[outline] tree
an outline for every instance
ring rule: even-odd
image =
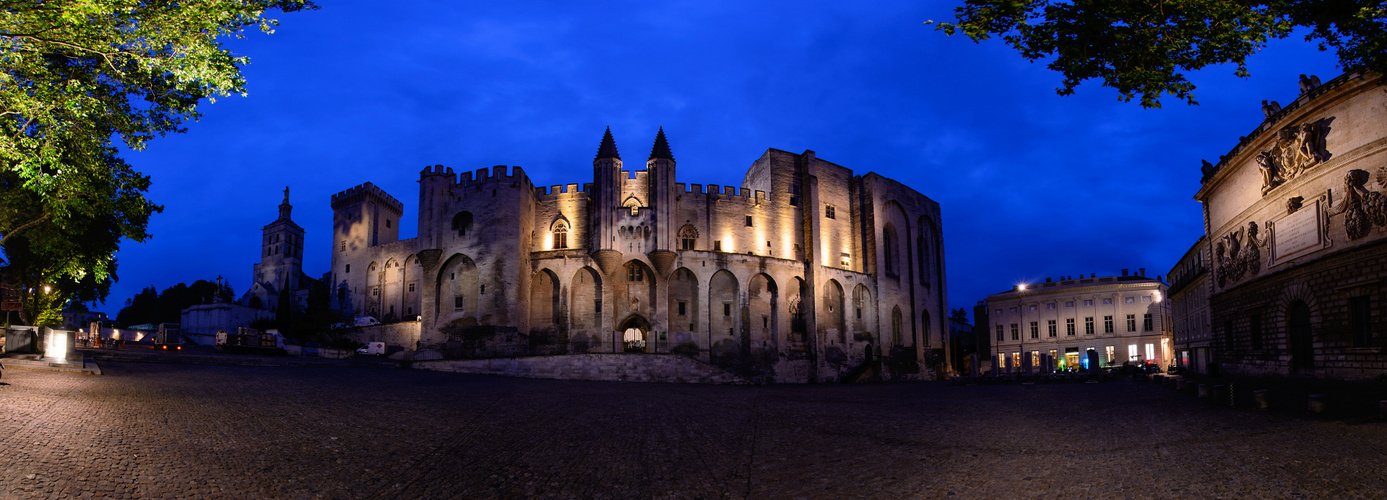
[[[951,35],[962,33],[978,43],[996,34],[1029,61],[1049,59],[1048,67],[1064,75],[1058,94],[1067,96],[1084,80],[1101,78],[1104,86],[1115,88],[1124,102],[1138,96],[1143,107],[1160,107],[1159,97],[1168,94],[1195,105],[1194,86],[1184,74],[1211,65],[1234,63],[1236,76],[1249,77],[1245,58],[1266,46],[1268,40],[1288,37],[1297,27],[1307,29],[1306,41],[1316,42],[1320,50],[1334,49],[1344,71],[1368,71],[1387,75],[1387,2],[1379,0],[1253,0],[1242,2],[1215,0],[1157,0],[1150,2],[1095,0],[968,0],[955,10],[956,23],[938,23],[935,28]]]
[[[134,297],[127,304],[117,315],[116,319],[119,324],[126,326],[141,324],[180,323],[182,311],[190,306],[214,303],[218,301],[227,302],[233,301],[234,293],[229,284],[203,280],[197,280],[191,285],[181,283],[168,287],[161,294],[152,286],[147,287]]]
[[[967,318],[967,311],[963,308],[952,309],[949,316],[950,320],[964,324],[968,323]]]
[[[220,44],[227,36],[240,37],[250,25],[271,33],[277,21],[263,16],[269,8],[289,12],[317,7],[307,0],[0,0],[0,242],[11,266],[19,264],[12,241],[29,236],[26,268],[43,271],[30,277],[38,282],[85,281],[109,284],[115,270],[114,254],[122,238],[144,242],[149,216],[163,208],[144,198],[150,181],[119,158],[114,141],[118,136],[128,148],[141,149],[155,136],[184,131],[181,124],[199,116],[195,108],[202,99],[245,93],[240,68],[247,59],[233,56]],[[76,246],[83,247],[77,255],[64,249]],[[95,289],[103,299],[106,288]]]

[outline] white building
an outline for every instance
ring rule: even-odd
[[[982,308],[986,315],[993,351],[999,356],[997,368],[1039,367],[1043,354],[1054,360],[1057,368],[1080,366],[1089,350],[1098,352],[1100,366],[1121,365],[1126,362],[1166,365],[1172,360],[1169,308],[1166,298],[1167,285],[1160,280],[1145,277],[1144,269],[1132,276],[1124,269],[1121,276],[1062,277],[1056,282],[1048,278],[1042,283],[1016,285],[1012,290],[988,296]]]

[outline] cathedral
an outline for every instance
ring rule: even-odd
[[[417,238],[398,239],[404,204],[369,182],[332,195],[333,224],[330,278],[337,308],[344,313],[381,321],[360,333],[419,351],[450,352],[480,343],[521,355],[620,352],[681,353],[778,382],[816,382],[872,375],[890,379],[930,379],[946,372],[947,311],[940,210],[937,202],[898,182],[871,172],[863,175],[816,157],[812,150],[799,154],[770,149],[752,163],[739,187],[677,183],[675,158],[661,128],[642,170],[626,170],[609,128],[598,146],[591,183],[535,187],[521,168],[500,166],[460,174],[442,166],[427,167],[420,173]],[[280,243],[287,258],[299,249],[301,232]]]

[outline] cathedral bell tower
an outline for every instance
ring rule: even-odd
[[[291,293],[300,288],[300,277],[302,273],[303,243],[304,230],[291,220],[292,206],[289,201],[289,188],[285,187],[283,201],[279,206],[279,218],[262,228],[262,243],[261,262],[253,266],[253,285],[258,285],[275,295],[282,293]],[[275,304],[265,304],[268,308],[273,308]]]

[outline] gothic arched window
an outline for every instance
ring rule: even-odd
[[[684,225],[679,232],[680,244],[680,250],[694,250],[698,234],[695,228],[690,225]]]

